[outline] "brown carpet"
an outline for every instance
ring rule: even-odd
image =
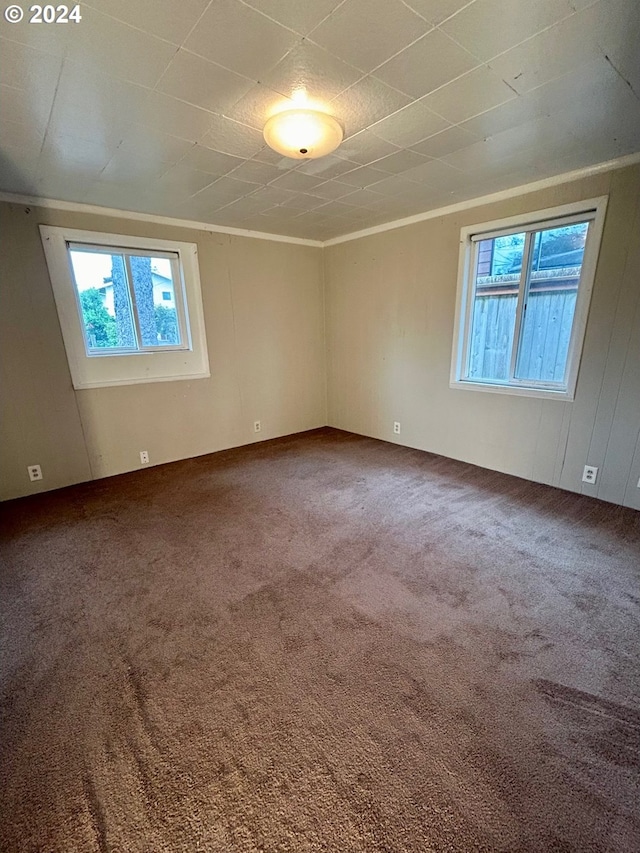
[[[640,513],[405,448],[326,429],[5,503],[2,507],[2,735],[0,848],[3,852],[274,851],[465,851],[640,851],[639,788]]]

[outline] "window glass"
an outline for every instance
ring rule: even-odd
[[[136,349],[136,343],[133,313],[126,278],[124,258],[121,254],[111,254],[107,252],[75,250],[69,251],[81,311],[86,345],[88,352],[128,349]]]
[[[523,316],[521,337],[515,375],[517,379],[560,383],[564,382],[585,245],[589,224],[585,222],[536,232],[533,244],[532,267]]]
[[[129,261],[142,342],[145,347],[180,345],[180,336],[175,305],[174,288],[170,259],[135,255],[131,255]],[[164,305],[163,292],[169,292],[171,305]]]
[[[469,351],[468,375],[470,379],[503,382],[509,378],[514,336],[518,290],[526,234],[524,233],[498,237],[480,242],[478,246],[478,259],[476,270]]]
[[[87,353],[97,355],[124,350],[136,351],[148,348],[178,346],[182,345],[174,277],[174,267],[170,258],[135,253],[102,251],[100,247],[82,247],[75,244],[69,251],[83,322]]]
[[[159,345],[176,344],[181,344],[179,327],[176,307],[175,290],[173,278],[173,266],[168,258],[150,258],[154,292],[154,306],[157,340]]]

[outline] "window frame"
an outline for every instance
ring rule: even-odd
[[[450,381],[450,388],[566,400],[574,400],[590,303],[603,229],[608,197],[603,196],[595,198],[468,226],[461,228],[456,303]],[[529,257],[525,257],[527,251],[531,251],[535,231],[562,225],[588,220],[590,224],[584,251],[571,334],[567,355],[566,384],[537,380],[515,380],[519,356],[522,327],[522,304],[530,283]],[[504,382],[471,379],[467,377],[470,337],[472,328],[478,248],[480,240],[523,231],[528,231],[523,251],[522,272],[519,282],[510,373],[514,378]]]
[[[210,376],[196,243],[81,230],[40,224],[40,231],[74,388],[81,389],[153,382],[206,378]],[[128,283],[132,314],[139,348],[110,348],[103,352],[88,346],[70,252],[77,244],[89,250],[149,256],[171,256],[176,309],[181,338],[181,345],[151,346],[143,344],[137,318],[137,312],[131,292],[133,285]],[[131,272],[125,256],[124,260],[128,278]]]

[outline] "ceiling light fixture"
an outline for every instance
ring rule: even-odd
[[[307,108],[296,108],[277,113],[268,120],[264,128],[264,139],[271,148],[284,156],[296,159],[310,159],[322,157],[334,151],[340,144],[343,138],[343,129],[333,116],[318,110]]]

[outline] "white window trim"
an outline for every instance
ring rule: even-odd
[[[74,388],[82,389],[144,383],[206,378],[210,376],[197,253],[197,244],[168,240],[80,230],[62,227],[39,225]],[[174,286],[183,288],[185,313],[186,346],[179,348],[151,350],[113,354],[88,355],[68,249],[68,243],[82,243],[115,248],[174,253],[178,255],[183,276],[182,282],[175,282]]]
[[[461,229],[456,303],[450,381],[450,388],[565,400],[574,400],[591,296],[592,292],[604,223],[608,197],[602,196],[596,198],[468,226]],[[481,382],[464,378],[465,362],[471,326],[471,301],[473,294],[473,261],[478,234],[496,236],[495,232],[509,232],[519,227],[524,228],[553,220],[581,214],[593,214],[583,258],[581,277],[567,359],[568,369],[566,390],[552,387],[544,383],[516,384]]]

